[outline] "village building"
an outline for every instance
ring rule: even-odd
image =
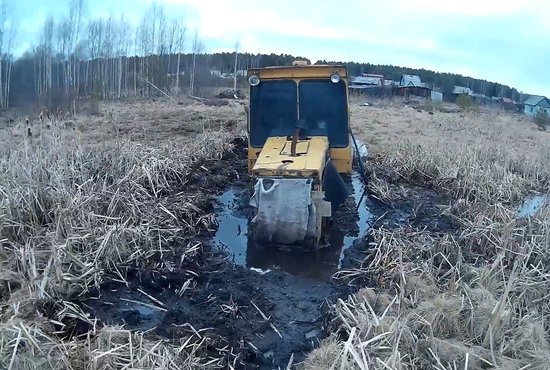
[[[550,118],[550,101],[547,97],[534,95],[526,99],[523,103],[523,110],[526,115],[533,117],[539,112],[545,112]]]
[[[414,96],[427,97],[425,98],[431,97],[431,90],[426,83],[422,82],[420,77],[416,75],[402,75],[398,84],[398,89],[399,95],[405,96],[414,95]]]
[[[378,86],[385,86],[384,80],[384,76],[382,75],[370,74],[364,73],[360,76],[352,77],[350,83],[350,89],[363,89],[370,88]]]

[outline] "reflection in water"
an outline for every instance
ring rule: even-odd
[[[354,240],[365,235],[368,230],[372,215],[365,206],[364,197],[364,186],[358,174],[354,174],[351,178],[351,184],[353,188],[353,194],[359,217],[358,226],[359,231],[358,235],[347,235],[337,230],[329,230],[327,237],[328,246],[315,251],[307,250],[284,250],[272,246],[256,244],[253,240],[248,240],[248,216],[244,210],[249,209],[247,201],[249,194],[246,189],[229,189],[217,198],[215,209],[217,216],[218,228],[214,238],[215,245],[227,249],[230,253],[235,264],[245,266],[249,268],[272,269],[279,269],[295,275],[326,281],[336,272],[341,265],[345,250],[352,246]]]
[[[304,251],[295,251],[283,250],[269,246],[264,246],[250,243],[247,253],[246,266],[264,269],[280,269],[294,275],[307,277],[319,280],[329,280],[332,275],[336,272],[337,266],[335,261],[338,261],[340,251],[336,248],[331,247],[322,249],[315,251],[310,250]]]
[[[229,189],[216,199],[218,203],[215,207],[217,217],[218,227],[215,237],[215,241],[218,246],[228,249],[232,254],[233,262],[238,265],[245,265],[247,248],[248,237],[247,233],[248,229],[248,219],[246,215],[242,215],[236,214],[236,210],[237,206],[236,202],[239,198],[239,194],[233,189]]]
[[[522,206],[520,208],[518,213],[519,217],[525,217],[534,216],[542,207],[546,203],[547,197],[542,195],[538,195],[530,198],[526,199]]]
[[[365,205],[366,192],[365,185],[362,181],[359,174],[354,173],[352,177],[353,194],[359,217],[358,225],[359,231],[357,236],[344,236],[343,241],[342,252],[338,263],[338,267],[341,267],[344,255],[343,252],[353,245],[353,241],[366,235],[372,221],[372,215]]]

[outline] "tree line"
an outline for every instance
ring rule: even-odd
[[[162,6],[155,2],[146,10],[138,24],[134,26],[122,15],[91,19],[86,16],[85,0],[68,0],[69,10],[67,17],[56,19],[50,17],[44,22],[39,36],[32,47],[16,60],[13,55],[15,35],[15,16],[8,0],[0,0],[0,108],[31,103],[47,108],[63,105],[67,108],[74,99],[85,96],[103,100],[121,99],[131,96],[149,96],[163,94],[179,94],[200,95],[202,90],[209,86],[236,86],[238,72],[253,67],[289,65],[296,59],[308,59],[287,54],[254,54],[237,52],[238,43],[234,52],[218,53],[206,53],[204,43],[196,30],[189,30],[181,18],[169,16]],[[515,89],[500,84],[449,73],[439,73],[427,70],[365,63],[345,62],[350,74],[373,73],[383,74],[389,79],[398,80],[402,74],[416,74],[429,84],[447,90],[456,85],[466,86],[477,92],[490,96],[517,98],[519,94]],[[220,78],[219,74],[233,76],[233,82]]]

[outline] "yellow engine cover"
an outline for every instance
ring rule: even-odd
[[[323,170],[325,166],[325,160],[329,145],[327,137],[312,137],[308,139],[298,140],[296,148],[296,156],[291,156],[291,141],[284,137],[271,137],[267,139],[256,161],[252,170],[252,175],[259,176],[312,177],[321,179]]]

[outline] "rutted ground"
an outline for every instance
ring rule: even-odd
[[[418,367],[441,366],[464,362],[467,340],[474,340],[470,361],[512,363],[522,355],[505,344],[509,332],[538,358],[545,353],[544,338],[535,336],[542,324],[535,318],[525,321],[531,329],[522,337],[505,325],[489,338],[484,314],[494,308],[506,286],[494,274],[506,275],[518,248],[529,237],[535,265],[545,254],[541,248],[548,225],[541,212],[527,225],[509,215],[529,193],[543,191],[550,175],[539,159],[549,157],[543,144],[524,166],[521,147],[512,145],[510,153],[473,150],[488,137],[513,145],[500,120],[496,126],[484,112],[481,116],[488,124],[478,125],[474,114],[442,119],[439,112],[413,130],[416,140],[426,131],[434,135],[425,141],[402,144],[383,153],[375,143],[368,161],[369,193],[362,199],[352,178],[346,182],[355,192],[336,216],[333,231],[327,236],[330,246],[317,255],[312,269],[310,255],[274,252],[243,243],[246,220],[250,216],[244,146],[242,135],[244,124],[240,105],[206,108],[197,104],[170,106],[163,104],[157,112],[134,105],[114,122],[107,109],[98,118],[77,117],[75,130],[51,127],[47,134],[27,139],[12,131],[11,144],[4,147],[1,168],[2,213],[0,217],[0,312],[0,367],[115,368],[129,367],[152,368],[275,368],[300,363],[326,335],[322,346],[311,353],[303,366],[310,368],[357,367],[367,364]],[[353,107],[355,120],[364,108],[377,117],[384,117],[384,108]],[[476,307],[465,311],[454,304],[468,296]],[[533,282],[521,275],[512,297]],[[538,299],[544,312],[545,297],[530,289],[528,302]],[[220,227],[232,236],[224,249],[217,248],[222,241]],[[461,338],[456,332],[474,327],[474,336]],[[502,353],[493,353],[490,338],[500,341]],[[507,239],[498,225],[508,225],[513,232]],[[368,217],[360,217],[353,203],[358,203]],[[93,150],[78,145],[78,139],[95,146]],[[469,145],[459,144],[465,130]],[[131,129],[138,119],[146,128]],[[487,165],[486,157],[502,165]],[[102,145],[91,142],[100,134]],[[234,221],[224,224],[221,214]],[[488,270],[484,258],[494,265]],[[148,130],[156,135],[140,135]],[[467,319],[470,312],[477,321]]]
[[[326,335],[326,318],[324,314],[328,304],[339,298],[344,298],[355,289],[347,286],[337,286],[328,281],[330,275],[322,271],[317,279],[307,276],[301,276],[309,267],[304,264],[290,273],[272,268],[269,272],[257,270],[234,264],[230,254],[209,243],[209,236],[197,235],[197,243],[204,242],[212,247],[204,247],[202,257],[195,260],[193,265],[174,266],[174,270],[169,272],[138,271],[127,279],[128,284],[107,282],[97,293],[98,299],[87,300],[85,304],[90,312],[102,322],[110,324],[126,324],[129,329],[150,330],[156,335],[172,339],[193,335],[211,337],[213,342],[226,342],[237,368],[269,368],[287,365],[291,358],[297,362],[302,361],[307,353],[318,345],[318,340]],[[226,181],[217,181],[215,187],[219,192],[225,190],[223,184],[231,183],[232,188],[241,188],[239,200],[240,213],[251,214],[245,202],[249,197],[245,167],[246,159],[243,146],[236,146],[231,160],[210,165],[224,170],[220,176],[225,176]],[[306,253],[279,252],[287,259],[308,257]],[[267,263],[270,259],[261,252],[249,251]],[[217,175],[213,168],[205,167],[208,174]],[[342,212],[354,212],[354,208],[344,207]],[[268,256],[277,256],[277,252],[271,250]],[[208,177],[198,177],[198,182]],[[216,233],[214,224],[212,234]],[[335,270],[338,262],[337,253]]]
[[[203,242],[211,248],[206,248],[202,259],[193,266],[177,267],[170,273],[136,272],[127,285],[108,283],[100,289],[98,298],[86,302],[90,312],[102,322],[110,324],[126,324],[128,328],[150,331],[156,335],[172,339],[194,335],[214,338],[227,344],[237,367],[270,369],[285,366],[291,361],[298,363],[304,360],[309,351],[317,347],[319,340],[328,335],[328,309],[338,298],[343,299],[370,281],[360,280],[357,285],[345,277],[345,271],[358,267],[369,251],[365,235],[358,235],[358,229],[368,229],[368,225],[359,226],[353,194],[360,200],[359,188],[354,189],[349,178],[347,183],[353,193],[349,200],[339,211],[326,240],[332,242],[340,238],[341,243],[327,246],[317,253],[278,251],[251,244],[245,252],[246,257],[236,265],[231,244],[227,245],[228,251],[218,251],[208,238]],[[413,211],[428,203],[422,214],[416,213],[414,221],[444,232],[449,231],[448,223],[437,224],[439,211],[433,203],[442,204],[442,199],[432,192],[422,189],[410,189],[409,194],[413,196],[397,206],[389,207],[366,197],[360,206],[369,208],[372,213],[393,225],[410,225]],[[234,182],[230,181],[232,192],[238,194],[231,217],[250,216],[250,208],[246,206],[250,195],[245,172],[245,157],[234,156],[235,161],[224,162],[221,166]],[[233,230],[234,234],[246,233],[245,225],[237,223]],[[342,252],[344,238],[350,238],[350,245]],[[331,280],[332,275],[338,271],[342,279]],[[235,172],[241,174],[238,180],[230,175]],[[241,147],[235,147],[235,153],[244,153]],[[188,281],[193,282],[185,288],[181,288]]]
[[[65,368],[118,366],[162,367],[191,367],[199,364],[220,365],[233,358],[222,346],[194,338],[181,338],[161,346],[155,345],[155,337],[103,324],[87,314],[83,304],[104,282],[130,280],[137,271],[150,271],[151,276],[199,264],[206,258],[196,239],[211,228],[213,217],[209,214],[210,196],[238,176],[232,168],[229,174],[223,165],[235,146],[242,148],[242,143],[230,143],[243,127],[242,109],[231,108],[224,114],[212,108],[213,115],[220,114],[235,124],[214,128],[191,119],[186,121],[171,121],[175,129],[185,127],[196,134],[170,137],[169,141],[153,145],[118,137],[107,106],[98,117],[77,116],[75,130],[59,124],[40,128],[45,131],[36,136],[37,128],[33,126],[33,137],[17,135],[17,126],[1,131],[2,147],[0,189],[2,195],[0,212],[0,290],[2,319],[0,323],[0,367],[33,368],[40,365]],[[163,117],[154,115],[154,110],[143,111],[139,104],[131,104],[134,116],[147,117],[152,132],[158,129],[156,123]],[[181,112],[180,117],[193,117],[193,112],[205,112],[204,106],[189,104],[171,108]],[[91,142],[84,132],[87,125],[95,125],[95,132],[103,134],[103,143]],[[67,345],[75,350],[66,351]]]

